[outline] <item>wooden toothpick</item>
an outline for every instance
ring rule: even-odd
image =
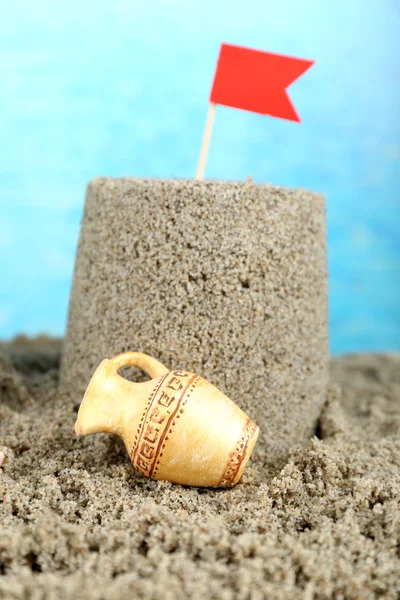
[[[195,180],[203,180],[204,174],[208,153],[211,136],[213,127],[215,112],[216,104],[210,102],[205,126],[203,138],[198,164],[196,176]]]

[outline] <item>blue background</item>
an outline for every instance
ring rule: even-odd
[[[290,88],[290,95],[303,121],[302,125],[218,106],[206,177],[239,180],[251,175],[253,179],[326,192],[328,202],[331,352],[400,349],[400,294],[398,192],[400,181],[399,57],[400,5],[397,0],[313,0],[269,2],[265,0],[155,0],[147,3],[135,0],[71,0],[67,2],[17,0],[2,3],[0,26],[0,337],[45,332],[60,335],[64,332],[72,271],[86,184],[94,176],[190,177],[194,176],[207,108],[207,99],[221,41],[317,60],[315,65]]]

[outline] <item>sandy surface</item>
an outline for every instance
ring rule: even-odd
[[[274,472],[251,461],[240,484],[231,490],[188,489],[163,482],[148,481],[135,473],[119,440],[102,434],[78,440],[72,431],[79,399],[57,393],[58,369],[57,344],[42,338],[40,349],[33,343],[27,355],[24,339],[11,349],[2,345],[9,358],[0,361],[0,450],[5,456],[0,472],[0,598],[70,599],[91,598],[218,598],[225,599],[398,598],[400,594],[400,356],[352,356],[332,360],[331,372],[333,383],[314,438],[304,448],[296,450],[282,470]]]

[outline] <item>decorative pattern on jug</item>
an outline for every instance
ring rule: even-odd
[[[160,459],[163,455],[163,450],[178,420],[184,412],[185,406],[192,392],[202,378],[192,373],[184,371],[171,371],[162,377],[150,396],[138,426],[131,452],[131,460],[136,469],[144,475],[151,478],[156,476]]]
[[[257,425],[249,418],[246,423],[241,437],[238,441],[235,451],[230,454],[230,458],[220,481],[219,485],[224,486],[232,486],[234,481],[238,473],[244,459],[245,459],[249,443],[257,429]]]

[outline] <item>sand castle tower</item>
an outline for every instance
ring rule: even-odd
[[[277,465],[295,445],[305,441],[313,432],[326,393],[328,360],[325,207],[323,197],[307,191],[286,189],[264,184],[208,181],[133,179],[95,179],[89,184],[77,256],[61,370],[61,385],[71,393],[82,394],[101,359],[129,350],[147,352],[168,366],[195,371],[219,387],[253,418],[261,428],[255,455]]]

